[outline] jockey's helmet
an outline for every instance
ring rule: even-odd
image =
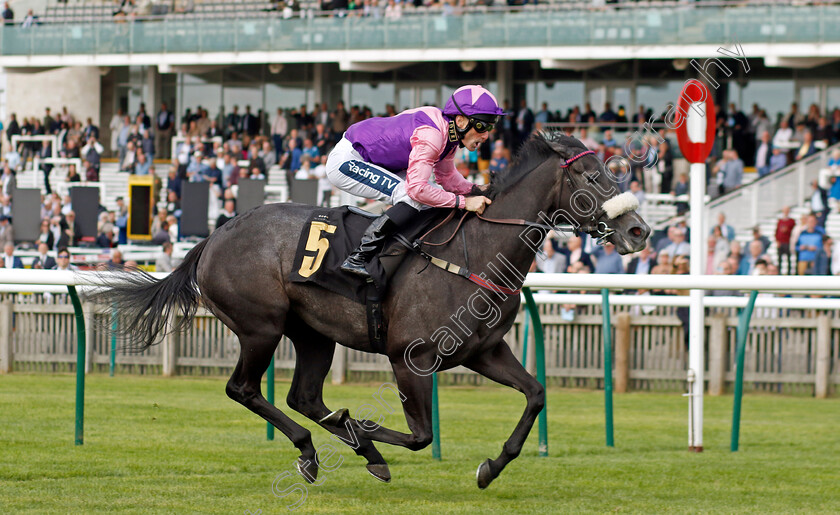
[[[457,115],[464,115],[470,122],[464,130],[454,126],[460,140],[473,127],[479,133],[493,130],[494,126],[505,113],[499,106],[497,100],[487,89],[477,85],[468,85],[458,89],[453,93],[444,106],[443,113],[454,120]]]

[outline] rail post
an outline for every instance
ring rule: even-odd
[[[432,453],[433,459],[440,461],[441,457],[440,425],[439,420],[438,378],[436,373],[432,373],[432,379],[433,383],[432,388],[432,428],[433,432]]]
[[[604,347],[604,375],[605,409],[606,446],[614,448],[613,413],[612,376],[612,341],[609,299],[609,290],[605,288],[601,290],[602,302],[603,337]]]
[[[740,421],[743,390],[743,379],[745,355],[745,349],[749,325],[758,291],[753,290],[750,294],[749,300],[746,306],[742,311],[740,315],[737,331],[737,358],[733,412],[733,418],[730,449],[733,453],[738,450],[739,444]]]
[[[74,285],[68,285],[67,287],[74,308],[77,333],[76,400],[75,427],[75,445],[83,445],[85,378],[86,350],[86,337],[85,320],[82,306]]]
[[[527,308],[533,323],[534,336],[535,340],[535,357],[537,373],[537,379],[546,391],[545,360],[545,356],[544,335],[539,313],[537,306],[534,300],[533,293],[529,287],[523,287],[522,292],[525,297]],[[544,407],[539,415],[539,457],[548,457],[547,426],[547,390],[546,393],[546,401]]]
[[[267,371],[267,401],[272,405],[274,405],[275,389],[275,357],[273,354]],[[274,426],[269,422],[267,422],[266,431],[266,436],[268,441],[274,440]]]

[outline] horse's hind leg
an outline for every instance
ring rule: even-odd
[[[301,452],[297,465],[298,469],[308,482],[314,482],[317,476],[317,468],[315,450],[311,440],[311,432],[298,424],[265,399],[261,391],[261,378],[268,368],[273,353],[280,339],[280,335],[259,335],[255,334],[239,335],[241,350],[239,360],[226,387],[227,395],[261,417],[281,431]]]
[[[475,357],[463,364],[468,368],[492,380],[515,389],[524,393],[527,400],[526,408],[520,420],[509,439],[505,442],[502,452],[499,457],[494,460],[489,459],[482,463],[477,472],[477,480],[479,488],[486,488],[500,473],[507,464],[518,456],[537,416],[545,404],[545,392],[541,384],[524,369],[505,342],[503,340],[491,350]]]
[[[359,436],[365,431],[351,432],[345,427],[323,423],[322,421],[331,411],[324,405],[322,393],[324,381],[331,367],[335,345],[332,341],[300,322],[291,323],[287,324],[287,334],[292,340],[296,350],[296,364],[292,384],[287,397],[287,403],[290,407],[314,421],[338,437],[358,454],[368,461],[367,468],[372,477],[388,483],[391,477],[387,464],[371,440]]]

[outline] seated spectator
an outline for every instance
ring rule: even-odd
[[[774,147],[772,150],[772,155],[770,159],[769,172],[770,173],[774,172],[787,166],[787,156],[786,152],[779,148]]]
[[[546,238],[543,248],[543,252],[537,253],[536,258],[537,266],[539,271],[545,273],[562,273],[566,271],[568,267],[568,261],[565,254],[555,251],[553,243],[551,238]]]
[[[742,258],[738,269],[735,275],[753,275],[755,270],[756,262],[760,259],[763,254],[763,246],[761,241],[757,240],[754,240],[749,243],[748,249],[748,253]]]
[[[645,275],[650,274],[652,270],[656,265],[655,260],[656,255],[649,241],[646,246],[639,253],[639,254],[631,259],[627,267],[626,273],[637,275]]]
[[[136,161],[134,167],[133,173],[136,175],[149,175],[151,167],[151,163],[148,159],[146,154],[142,151],[138,150],[136,156]]]
[[[725,237],[728,241],[732,241],[735,237],[735,232],[734,228],[730,225],[726,224],[726,215],[722,212],[718,212],[718,224],[711,229],[709,233],[714,233],[715,227],[719,229],[720,233],[720,237]]]
[[[674,227],[674,228],[671,238],[672,243],[664,248],[663,252],[673,257],[680,256],[686,256],[690,255],[690,245],[686,240],[686,231],[679,227]]]
[[[175,242],[179,241],[179,227],[178,220],[174,214],[172,214],[167,216],[167,222],[170,239],[170,242]]]
[[[793,130],[790,128],[788,120],[782,119],[778,128],[773,138],[773,148],[784,148],[788,146],[793,136]]]
[[[158,210],[152,221],[150,233],[153,235],[160,231],[162,225],[166,223],[166,220],[168,216],[168,211],[165,207]]]
[[[120,171],[129,173],[133,174],[136,160],[136,153],[135,145],[133,141],[128,141],[126,145],[126,149],[124,157],[120,164]]]
[[[769,131],[765,131],[761,134],[756,151],[755,160],[755,166],[760,178],[770,173],[771,169],[772,146]]]
[[[642,190],[641,185],[638,181],[632,180],[629,185],[629,191],[635,196],[638,201],[640,206],[645,202],[646,196],[645,192]]]
[[[281,157],[280,166],[287,169],[293,176],[299,169],[301,161],[302,151],[298,146],[296,138],[289,137],[288,142],[288,151]]]
[[[76,165],[72,163],[68,165],[68,170],[66,178],[67,182],[81,182],[82,178],[77,172]]]
[[[722,261],[726,260],[729,253],[729,241],[720,236],[719,230],[708,236],[707,245],[706,274],[710,275],[714,274]]]
[[[161,252],[157,255],[155,263],[155,272],[173,272],[174,266],[172,255],[173,251],[173,244],[167,241],[168,242],[163,243]]]
[[[14,243],[7,242],[4,246],[4,250],[3,261],[4,267],[8,269],[14,268],[18,268],[20,269],[24,268],[22,261],[20,257],[14,256]]]
[[[813,133],[809,130],[805,130],[803,134],[802,144],[796,154],[794,159],[798,161],[805,158],[810,156],[816,153],[817,149],[813,141]]]
[[[302,154],[301,159],[301,164],[298,170],[295,174],[295,180],[306,180],[315,178],[310,166],[310,156],[307,154]]]
[[[234,218],[237,214],[235,210],[235,201],[232,199],[228,199],[224,201],[224,206],[223,210],[219,215],[216,221],[216,226],[215,226],[217,230],[230,220]]]
[[[763,254],[767,252],[771,244],[770,239],[766,236],[761,233],[760,226],[756,225],[752,230],[753,240],[761,241],[762,249],[761,253]]]
[[[49,246],[44,242],[40,242],[38,245],[38,254],[35,258],[32,264],[32,269],[45,269],[47,270],[53,268],[56,264],[55,259],[49,255]]]
[[[111,258],[102,266],[106,269],[111,270],[121,270],[125,268],[126,264],[123,260],[122,252],[118,249],[114,248],[111,252]]]
[[[6,215],[0,214],[0,243],[10,243],[14,244],[15,239],[14,236],[14,229],[11,223],[10,218]]]
[[[160,224],[158,225],[156,229],[152,231],[153,236],[151,241],[153,245],[162,245],[170,242],[170,235],[168,229],[168,224],[165,220]]]
[[[509,165],[508,160],[505,156],[504,147],[494,145],[494,147],[489,165],[489,170],[491,177],[498,173],[505,171]]]
[[[265,167],[266,171],[273,166],[277,164],[276,153],[272,150],[271,145],[268,140],[264,140],[262,144],[262,148],[259,152],[258,155],[263,162]]]
[[[96,245],[100,248],[111,248],[116,228],[114,223],[111,220],[111,213],[105,212],[100,213],[100,214],[97,226],[97,232]]]
[[[65,247],[60,247],[57,252],[56,266],[52,268],[53,270],[72,271],[77,271],[78,267],[70,263],[71,255],[69,250]]]
[[[326,162],[328,156],[322,155],[319,160],[317,165],[312,171],[312,175],[319,180],[318,189],[319,187],[319,192],[318,205],[324,207],[330,207],[330,205],[333,189],[332,183],[331,183],[326,174]]]

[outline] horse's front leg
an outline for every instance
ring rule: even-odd
[[[477,473],[477,480],[479,488],[486,488],[501,472],[506,465],[518,456],[531,429],[536,418],[545,405],[545,392],[543,386],[527,372],[515,357],[507,344],[503,341],[488,351],[473,358],[463,365],[468,368],[492,380],[520,391],[526,396],[527,404],[524,412],[512,434],[505,443],[501,454],[494,460],[487,459],[479,467]]]
[[[348,429],[351,439],[357,434],[363,435],[367,439],[404,447],[414,451],[427,447],[432,442],[431,401],[432,375],[422,376],[412,371],[403,361],[392,361],[392,366],[396,379],[400,398],[407,423],[412,433],[408,434],[383,427],[379,422],[383,420],[374,415],[374,419],[366,420],[358,420],[351,418],[348,410],[343,408],[332,412],[321,420],[321,424],[329,424]]]

